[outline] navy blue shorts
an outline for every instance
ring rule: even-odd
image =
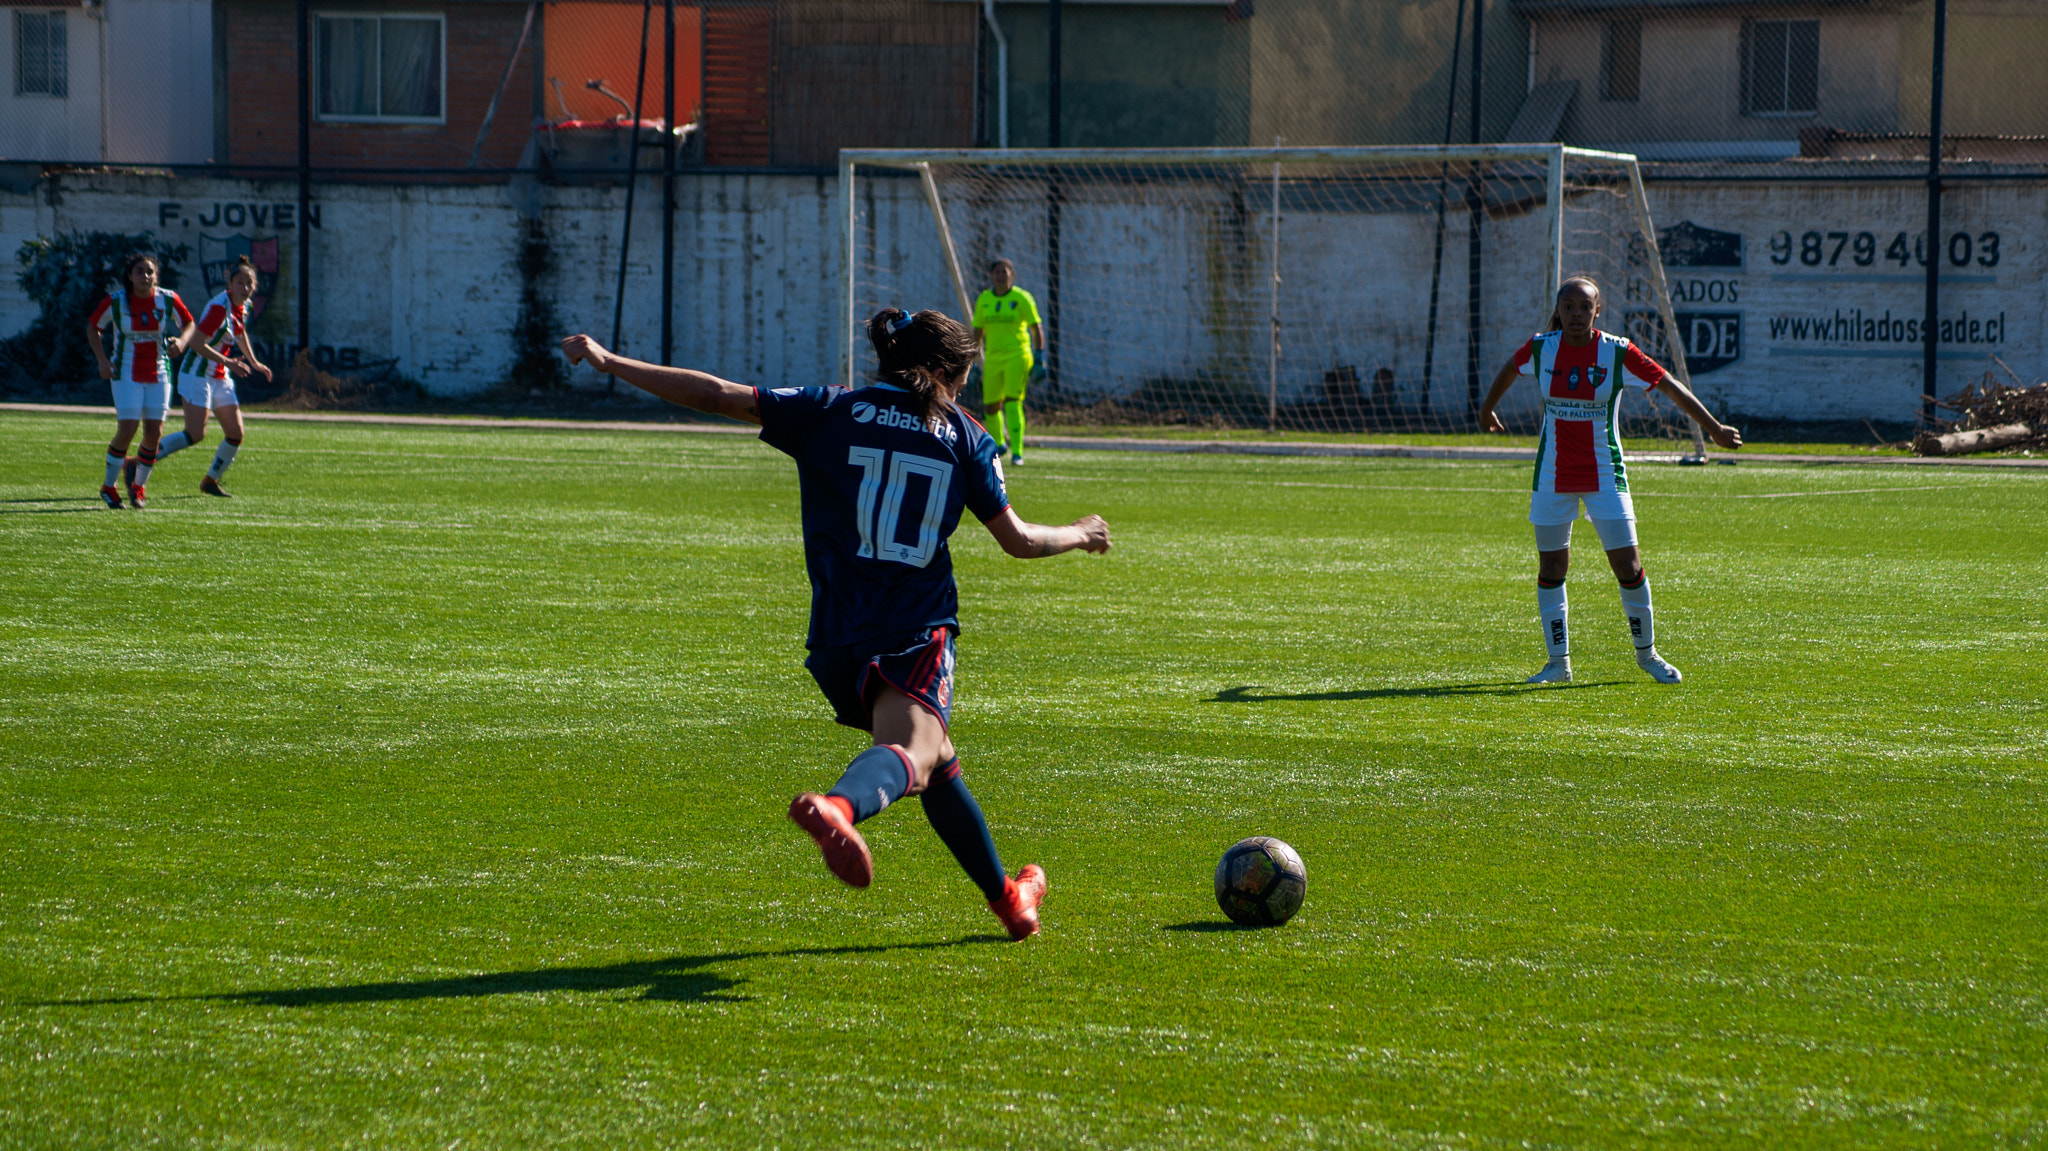
[[[955,663],[955,634],[950,627],[937,627],[912,634],[900,649],[877,653],[874,648],[897,649],[897,643],[813,649],[804,663],[833,707],[837,723],[865,731],[872,730],[871,705],[886,684],[902,692],[949,726]]]

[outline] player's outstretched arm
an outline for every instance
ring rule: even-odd
[[[1501,433],[1507,429],[1495,412],[1495,408],[1514,382],[1520,371],[1515,359],[1511,357],[1497,374],[1488,393],[1479,408],[1478,420],[1483,430]]]
[[[1732,450],[1741,448],[1742,442],[1739,430],[1719,422],[1687,386],[1676,377],[1667,373],[1658,383],[1657,390],[1663,393],[1700,426],[1707,436],[1720,446]]]
[[[1040,525],[1023,521],[1012,508],[1007,508],[984,525],[1008,555],[1022,559],[1040,558],[1078,549],[1101,554],[1110,550],[1111,542],[1107,523],[1101,516],[1092,514],[1065,526]]]
[[[562,341],[562,352],[571,364],[586,362],[599,372],[609,374],[671,403],[757,425],[761,422],[754,388],[698,371],[656,365],[613,354],[588,335],[577,334]]]

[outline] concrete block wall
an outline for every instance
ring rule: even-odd
[[[1663,229],[1684,224],[1733,237],[1734,263],[1667,266],[1698,389],[1719,411],[1761,418],[1912,420],[1919,410],[1921,279],[1923,192],[1912,184],[1728,183],[1652,186],[1652,211]],[[361,183],[318,186],[311,238],[314,357],[338,369],[385,360],[438,394],[472,394],[503,386],[515,361],[523,224],[505,187]],[[766,387],[840,382],[844,313],[837,181],[828,175],[695,174],[677,184],[674,361]],[[1097,389],[1108,395],[1216,358],[1246,360],[1264,380],[1263,343],[1242,355],[1224,346],[1243,333],[1201,330],[1217,265],[1187,247],[1208,226],[1193,214],[1069,205],[1065,366],[1078,382],[1092,345],[1139,357]],[[296,336],[298,234],[293,183],[97,172],[48,175],[35,193],[0,192],[0,251],[14,252],[25,239],[73,230],[154,231],[194,249],[183,292],[196,303],[209,295],[200,265],[241,244],[276,253],[263,311],[252,327],[267,359],[282,362]],[[1330,355],[1397,369],[1407,389],[1421,358],[1418,331],[1374,321],[1426,290],[1429,212],[1347,221],[1297,212],[1283,223],[1283,398],[1316,387],[1326,363],[1310,362],[1308,324],[1319,325]],[[2017,183],[1952,186],[1936,253],[1944,268],[1941,392],[1954,392],[2003,361],[2030,381],[2048,376],[2048,260],[2042,252],[2048,185]],[[553,265],[538,286],[560,329],[610,337],[625,190],[617,187],[543,188],[542,231]],[[956,309],[917,182],[876,178],[861,187],[859,299]],[[659,183],[650,177],[637,198],[622,317],[622,350],[649,359],[659,356]],[[1541,276],[1537,216],[1488,226],[1489,324],[1533,324],[1530,283]],[[953,225],[967,275],[995,253],[1031,268],[1042,225],[981,208],[961,210]],[[1437,379],[1463,399],[1463,224],[1452,228],[1459,259],[1447,260]],[[1089,304],[1086,279],[1121,271],[1161,286],[1165,310],[1156,324],[1107,295]],[[20,331],[37,313],[11,277],[0,277],[0,332]],[[1486,373],[1513,350],[1489,328]],[[1637,285],[1609,285],[1626,311]],[[1263,334],[1263,304],[1245,320]],[[1237,271],[1262,282],[1256,262]]]

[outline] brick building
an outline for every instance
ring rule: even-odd
[[[639,65],[640,3],[575,0],[537,5],[522,47],[529,5],[521,0],[455,0],[427,5],[376,0],[347,0],[315,11],[312,148],[317,166],[397,169],[466,167],[503,168],[517,164],[537,123],[591,125],[625,115]],[[972,7],[916,1],[798,0],[677,7],[675,30],[676,120],[702,124],[701,161],[716,166],[824,166],[842,146],[970,146],[974,144],[979,14]],[[294,165],[297,152],[297,33],[293,0],[217,0],[222,145],[218,161],[236,166]],[[641,119],[662,119],[664,8],[654,6]],[[494,94],[499,104],[484,127]]]

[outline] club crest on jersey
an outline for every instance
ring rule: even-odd
[[[1605,367],[1596,365],[1589,370],[1589,374],[1592,385],[1596,388],[1604,384],[1608,373]]]

